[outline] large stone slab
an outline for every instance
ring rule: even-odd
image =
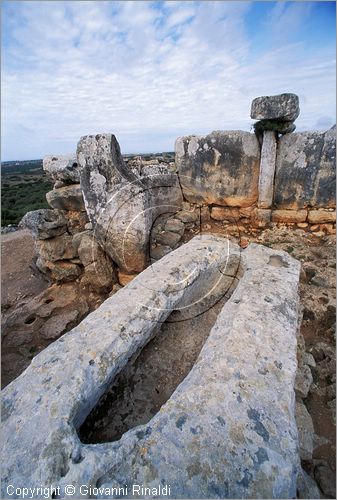
[[[298,117],[300,112],[299,103],[299,99],[296,94],[288,93],[284,93],[278,95],[257,97],[252,101],[251,110],[251,119],[264,120],[262,119],[270,120],[293,121]]]
[[[114,135],[110,134],[92,136],[86,136],[79,141],[77,149],[78,161],[81,171],[81,184],[87,213],[94,227],[94,233],[103,248],[124,272],[130,273],[142,271],[149,264],[149,240],[152,224],[156,217],[162,213],[179,211],[182,203],[182,195],[177,176],[159,166],[153,166],[152,171],[143,176],[133,171],[126,166],[122,157],[118,143]]]
[[[178,138],[175,144],[176,164],[180,181],[185,198],[190,202],[197,203],[242,207],[250,206],[258,200],[258,188],[260,149],[256,136],[247,132],[239,131],[217,131],[205,136],[191,136]]]
[[[76,496],[81,496],[81,484],[108,489],[95,493],[99,497],[113,497],[110,487],[129,485],[128,498],[140,496],[132,494],[132,484],[154,487],[170,485],[172,498],[295,498],[299,467],[297,430],[294,415],[294,383],[296,368],[296,335],[298,315],[298,297],[299,263],[285,253],[251,244],[241,255],[238,247],[223,239],[212,236],[198,236],[137,276],[124,288],[105,302],[79,325],[34,358],[29,368],[3,391],[3,448],[6,454],[2,476],[2,497],[9,497],[7,485],[23,483],[26,487],[58,485],[60,498],[66,497],[65,485],[74,484]],[[115,376],[155,333],[173,309],[200,311],[200,302],[209,305],[209,300],[215,301],[234,281],[238,282],[237,288],[223,309],[192,370],[167,402],[148,424],[129,430],[118,442],[84,446],[77,437],[76,430]]]
[[[274,206],[279,209],[300,209],[308,207],[335,207],[336,203],[336,134],[335,127],[325,132],[304,132],[285,135],[279,139],[276,161],[276,167],[274,189]]]

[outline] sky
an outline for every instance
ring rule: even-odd
[[[101,133],[115,133],[123,153],[174,151],[174,141],[180,135],[206,134],[214,130],[251,130],[250,107],[252,99],[257,96],[293,92],[299,95],[301,112],[297,122],[297,131],[316,129],[325,130],[335,124],[335,38],[335,2],[163,1],[106,1],[43,1],[4,1],[2,5],[2,91],[1,95],[2,121],[1,159],[5,161],[41,158],[48,154],[63,154],[75,152],[78,140],[83,135]]]

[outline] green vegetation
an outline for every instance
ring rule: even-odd
[[[45,194],[52,189],[52,183],[47,180],[42,168],[42,160],[34,160],[36,161],[14,162],[4,162],[1,167],[1,226],[6,226],[10,224],[18,224],[23,216],[29,211],[49,207],[46,201]]]

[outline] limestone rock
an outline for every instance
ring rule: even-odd
[[[126,285],[134,279],[137,275],[138,274],[126,274],[120,271],[118,273],[118,281],[120,285],[124,286]]]
[[[200,215],[198,210],[182,210],[177,213],[176,216],[177,219],[184,223],[194,223],[199,222],[200,216]]]
[[[78,212],[85,211],[82,192],[81,189],[80,184],[73,184],[75,185],[66,186],[58,189],[54,189],[46,194],[46,198],[49,205],[53,208],[63,210],[80,211]]]
[[[314,447],[314,429],[312,419],[306,407],[302,401],[296,403],[296,421],[299,434],[299,450],[300,456],[302,460],[311,460]]]
[[[302,209],[300,210],[273,210],[271,214],[271,219],[273,222],[296,223],[300,222],[305,222],[307,218],[307,210]]]
[[[39,255],[46,261],[50,261],[54,262],[60,260],[67,259],[71,259],[75,258],[77,254],[73,247],[72,242],[72,235],[66,234],[43,240],[36,241],[36,247]]]
[[[279,140],[277,153],[274,189],[274,204],[276,209],[302,209],[308,207],[315,207],[334,208],[336,204],[336,192],[335,188],[336,174],[335,170],[336,156],[336,141],[335,130],[330,129],[326,132],[308,132],[296,133],[282,136]]]
[[[300,112],[299,103],[299,99],[297,95],[290,93],[284,93],[278,95],[257,97],[252,102],[250,115],[252,119],[262,120],[263,119],[271,120],[292,121],[296,120]]]
[[[148,245],[152,224],[158,215],[164,212],[175,212],[181,208],[182,196],[177,176],[164,169],[159,165],[153,165],[150,173],[143,176],[131,171],[125,164],[120,151],[119,145],[114,135],[110,134],[83,137],[78,143],[77,152],[78,162],[80,166],[81,185],[88,215],[95,228],[95,237],[113,261],[117,263],[120,269],[129,274],[143,270],[148,264]]]
[[[30,230],[35,239],[46,239],[61,235],[65,233],[67,229],[67,221],[62,211],[58,210],[44,209],[28,212],[22,219],[20,223],[20,227],[24,227]]]
[[[83,212],[75,211],[68,211],[66,212],[67,222],[68,232],[71,234],[76,234],[76,233],[84,231],[86,226],[88,222],[88,220],[86,212],[82,211]]]
[[[150,488],[160,484],[171,484],[172,498],[213,497],[226,498],[295,498],[297,478],[300,469],[294,409],[293,381],[296,369],[296,334],[298,319],[298,294],[299,264],[287,254],[252,244],[243,252],[225,239],[200,235],[147,269],[110,298],[80,324],[35,357],[26,371],[2,392],[2,446],[6,453],[2,474],[2,496],[8,497],[7,484],[23,484],[27,487],[59,485],[63,497],[65,485],[97,484],[102,485],[143,484]],[[218,300],[235,279],[235,290],[223,308],[192,370],[150,422],[130,430],[118,442],[90,445],[81,444],[76,431],[109,385],[129,360],[144,347],[172,311],[205,300],[205,293],[211,292],[213,302]],[[23,451],[31,459],[22,460]]]
[[[270,222],[271,221],[271,217],[272,211],[269,209],[257,209],[255,213],[255,219],[257,222],[259,226],[263,227],[267,226]]]
[[[264,131],[261,153],[259,184],[259,188],[258,207],[262,209],[268,209],[272,206],[273,200],[274,176],[275,173],[277,144],[275,132],[271,131]]]
[[[213,204],[225,206],[248,207],[258,200],[258,187],[260,152],[259,142],[255,135],[241,131],[217,131],[205,136],[195,136],[181,137],[176,140],[175,148],[177,169],[184,196],[189,201],[194,203]]]
[[[336,221],[336,212],[332,212],[324,210],[309,210],[308,215],[308,222],[312,224],[331,223],[329,222],[335,223]]]
[[[170,246],[166,245],[158,245],[154,248],[151,248],[151,253],[150,251],[151,257],[151,259],[158,260],[160,259],[171,252],[172,250],[172,248]]]
[[[181,239],[181,235],[179,233],[167,231],[163,231],[156,236],[156,242],[160,244],[161,245],[168,246],[174,249]]]
[[[48,177],[55,181],[63,181],[67,184],[73,184],[79,183],[80,178],[76,155],[66,155],[48,156],[44,157],[43,162],[43,169],[47,174]]]
[[[103,254],[99,259],[86,266],[84,270],[84,274],[81,280],[81,285],[88,287],[89,289],[99,293],[110,291],[115,281],[115,277],[112,263],[106,254]]]
[[[76,324],[76,320],[79,314],[77,310],[73,310],[71,311],[63,312],[60,314],[54,316],[47,320],[43,326],[40,331],[41,336],[47,339],[55,339],[61,336],[64,331],[68,328],[69,329]]]
[[[184,233],[185,229],[184,223],[180,220],[176,218],[172,219],[168,219],[165,225],[165,231],[169,231],[171,232],[178,233],[181,237]]]
[[[219,207],[214,206],[211,209],[210,217],[215,220],[222,221],[226,220],[230,222],[236,222],[240,219],[245,218],[249,218],[254,217],[255,213],[255,207],[238,208],[234,207]]]
[[[78,265],[69,261],[60,260],[55,262],[45,260],[40,256],[37,260],[36,265],[39,270],[43,273],[49,275],[52,280],[58,282],[64,282],[71,281],[75,279],[81,275],[82,271],[81,267]]]
[[[319,499],[321,498],[318,486],[312,477],[310,476],[301,468],[297,481],[298,498],[303,499]]]
[[[330,468],[327,464],[322,463],[315,467],[315,478],[321,489],[324,495],[332,498],[336,498],[336,474]]]
[[[308,395],[311,386],[313,381],[313,378],[311,370],[309,366],[305,364],[299,366],[296,374],[295,385],[295,390],[298,395],[302,398],[306,398]]]
[[[289,121],[271,120],[260,120],[254,124],[254,128],[255,132],[259,135],[266,131],[282,134],[288,134],[293,132],[296,130],[296,126],[293,122]]]

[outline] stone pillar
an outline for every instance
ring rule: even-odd
[[[259,187],[258,208],[264,209],[268,209],[272,206],[273,198],[273,188],[275,171],[276,161],[276,155],[277,145],[276,134],[274,131],[264,130],[263,135],[263,140],[261,152],[259,183]]]

